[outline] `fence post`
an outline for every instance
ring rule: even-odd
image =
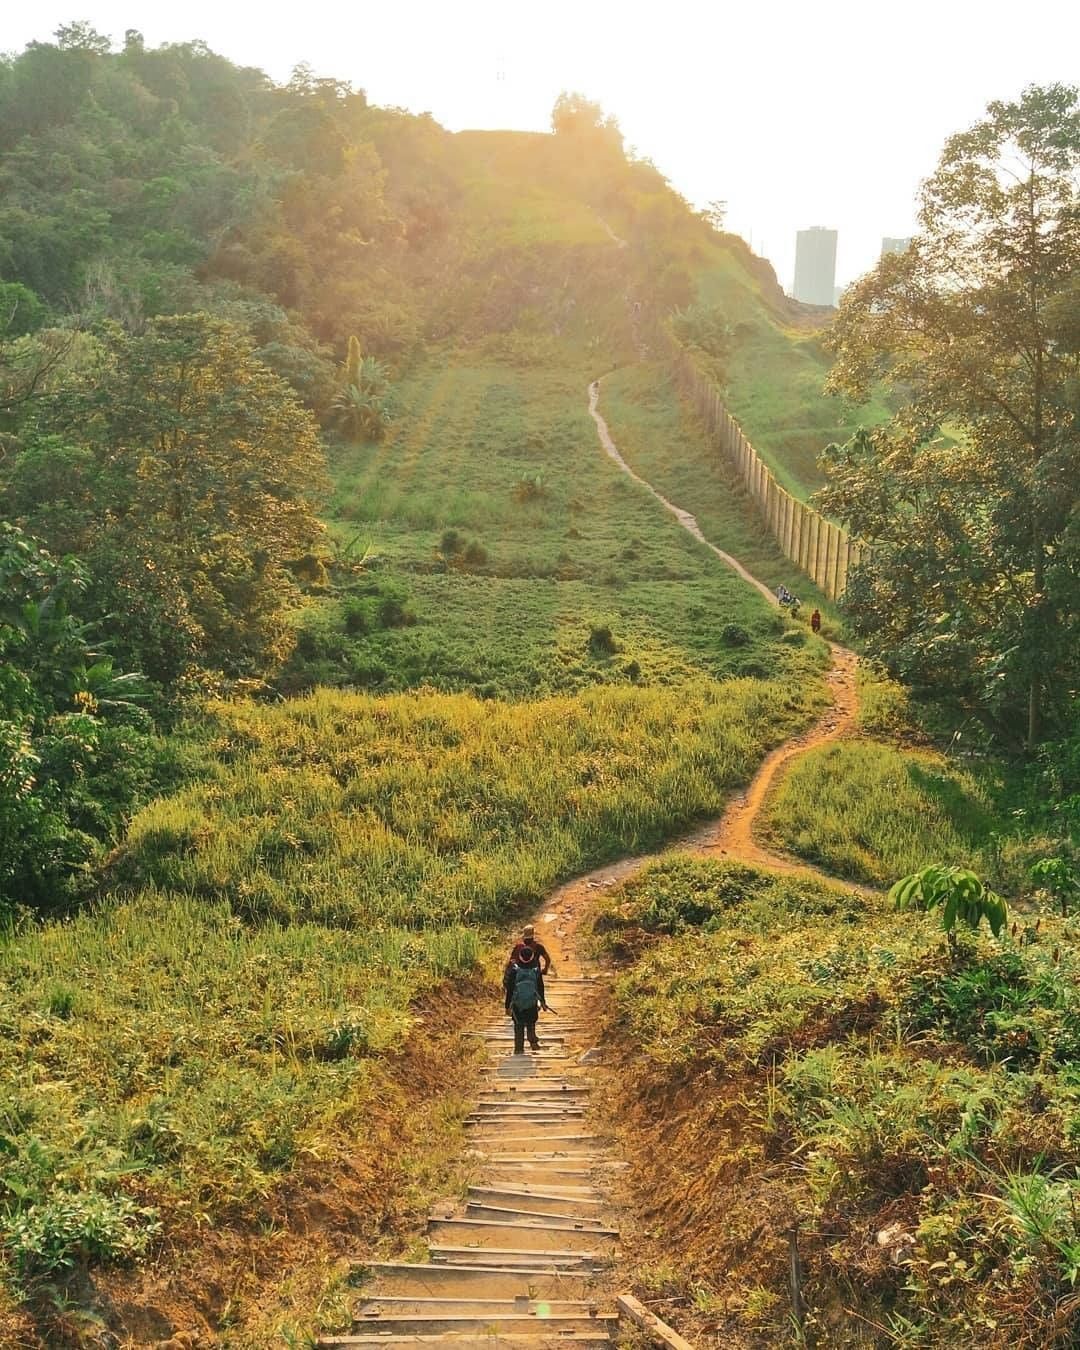
[[[837,588],[837,598],[843,595],[846,587],[849,564],[850,544],[846,536],[841,533],[840,540],[840,547],[838,551],[838,560],[836,584]]]
[[[803,543],[803,533],[805,518],[805,504],[800,501],[795,502],[792,558],[801,569],[802,565]]]
[[[784,551],[785,555],[791,560],[794,560],[795,555],[793,546],[794,534],[795,502],[790,493],[785,493]]]
[[[836,562],[839,542],[836,529],[831,522],[827,522],[827,542],[825,584],[825,593],[830,600],[836,600],[835,582]]]

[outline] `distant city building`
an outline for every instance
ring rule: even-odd
[[[881,256],[883,257],[888,254],[904,252],[911,242],[910,237],[906,238],[883,237],[881,248]]]
[[[837,232],[819,226],[797,232],[796,257],[793,293],[795,298],[806,303],[823,306],[832,306],[834,302]]]

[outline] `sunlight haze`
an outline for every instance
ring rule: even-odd
[[[795,230],[817,224],[839,229],[837,281],[845,284],[876,261],[882,236],[907,236],[914,228],[914,196],[947,135],[976,119],[989,99],[1014,97],[1026,84],[1074,78],[1080,9],[1052,0],[1033,0],[1018,24],[1016,8],[1002,3],[914,3],[886,8],[846,2],[705,7],[682,0],[661,7],[557,1],[542,5],[408,3],[391,7],[341,6],[314,0],[299,8],[206,3],[134,5],[116,0],[52,1],[7,12],[0,21],[0,49],[17,52],[30,40],[47,40],[58,24],[83,17],[119,43],[127,27],[139,28],[149,44],[198,38],[240,64],[257,64],[280,81],[300,62],[364,88],[373,102],[429,111],[448,128],[547,129],[551,106],[561,89],[580,90],[618,118],[629,145],[650,158],[694,205],[726,199],[729,225],[772,261],[784,286],[791,288]]]

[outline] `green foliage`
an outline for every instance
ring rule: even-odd
[[[1080,1235],[1075,1210],[1080,1108],[1075,1066],[1078,1045],[1077,948],[1072,926],[1053,918],[1023,931],[1021,942],[969,933],[951,955],[935,939],[936,915],[899,914],[878,900],[832,892],[814,882],[694,859],[671,858],[647,869],[603,900],[601,939],[627,967],[615,985],[614,1036],[627,1047],[612,1108],[630,1112],[632,1144],[652,1156],[647,1201],[675,1219],[663,1236],[680,1243],[684,1278],[736,1284],[745,1274],[745,1232],[757,1231],[764,1216],[799,1215],[800,1247],[814,1251],[814,1279],[804,1286],[813,1326],[830,1346],[861,1345],[864,1322],[933,1331],[906,1343],[964,1347],[981,1328],[988,1344],[1060,1343],[1060,1308],[1071,1292]],[[787,1244],[755,1245],[754,1283],[786,1297]],[[840,1280],[845,1290],[842,1313],[832,1303]],[[700,1185],[686,1187],[687,1168]]]
[[[35,331],[42,325],[45,315],[45,308],[40,299],[32,290],[18,282],[0,282],[0,338],[19,338]]]
[[[414,694],[387,699],[324,692],[271,706],[219,704],[205,733],[214,759],[200,782],[151,804],[136,817],[111,871],[121,899],[60,924],[17,930],[0,949],[0,1093],[6,1101],[3,1241],[9,1259],[29,1272],[138,1254],[165,1215],[176,1222],[250,1212],[291,1168],[314,1155],[326,1166],[345,1156],[377,1167],[391,1128],[402,1129],[400,1088],[382,1057],[400,1046],[414,1019],[409,1003],[440,980],[472,971],[497,926],[534,905],[556,881],[608,858],[645,847],[719,805],[785,728],[774,687],[745,681],[681,691],[611,689],[531,704],[485,704],[463,695]]]
[[[554,134],[577,142],[594,150],[622,157],[622,138],[616,119],[610,116],[605,116],[600,105],[589,100],[580,93],[563,91],[556,100],[551,115],[551,127]]]
[[[149,793],[158,754],[148,731],[149,720],[139,707],[147,691],[140,675],[118,673],[96,644],[93,628],[77,617],[87,582],[84,571],[70,559],[58,563],[32,539],[6,521],[0,524],[0,921],[19,905],[50,909],[79,894],[88,882],[87,865],[115,840],[129,810]]]
[[[396,382],[397,419],[382,440],[332,452],[334,534],[369,538],[380,583],[400,584],[416,622],[400,629],[358,633],[306,673],[309,680],[387,690],[427,685],[515,698],[578,690],[600,682],[669,685],[706,674],[720,679],[765,670],[804,679],[820,668],[826,649],[815,642],[800,650],[782,642],[783,625],[764,602],[657,508],[655,500],[629,483],[601,453],[587,408],[581,364],[589,359],[568,346],[559,365],[521,371],[453,352],[415,365]],[[752,565],[777,566],[748,508],[710,481],[717,512],[702,524],[752,555]],[[588,653],[590,628],[607,625],[617,634],[627,663],[591,659]],[[612,422],[616,436],[651,445],[652,423],[632,408]],[[679,419],[675,394],[666,381],[656,396],[656,415],[666,435],[666,419]],[[544,486],[526,505],[514,500],[523,479]],[[730,622],[746,633],[745,645],[732,647],[722,635]],[[292,691],[303,674],[294,660],[283,677]],[[330,600],[326,625],[340,630],[335,601]]]
[[[175,682],[186,654],[200,665],[237,674],[262,673],[287,654],[288,630],[282,618],[294,588],[283,564],[309,551],[321,532],[312,507],[323,464],[313,422],[284,383],[254,358],[252,343],[238,330],[205,314],[154,320],[138,336],[107,327],[92,369],[62,384],[36,405],[25,449],[11,469],[8,499],[19,515],[60,549],[90,560],[123,655],[163,683]],[[166,646],[156,634],[171,607],[170,628],[180,625],[180,640]],[[124,559],[121,570],[109,562],[110,555]],[[129,610],[116,602],[136,598]],[[137,585],[150,578],[140,599]]]
[[[830,607],[798,569],[777,550],[722,455],[709,444],[697,419],[684,407],[668,370],[658,365],[640,364],[617,371],[603,380],[601,409],[625,460],[677,506],[692,510],[705,536],[735,556],[771,588],[781,583],[829,613]]]
[[[1080,895],[1080,876],[1075,865],[1068,859],[1060,857],[1039,859],[1030,869],[1031,878],[1039,888],[1047,892],[1060,905],[1062,916],[1068,915],[1070,902]]]
[[[28,1206],[4,1228],[4,1242],[19,1277],[50,1275],[79,1263],[128,1261],[144,1254],[160,1228],[156,1208],[137,1205],[131,1198],[90,1191],[80,1194],[56,1194]],[[14,1190],[10,1175],[5,1185]],[[25,1202],[29,1197],[24,1192],[19,1198]]]
[[[1080,337],[1069,319],[1080,260],[1077,172],[1080,162],[1080,94],[1071,86],[1028,87],[1015,103],[992,102],[979,124],[950,138],[922,192],[921,233],[905,253],[890,256],[846,293],[829,341],[838,358],[830,383],[856,399],[883,379],[903,401],[888,427],[829,448],[823,507],[875,545],[847,585],[846,610],[869,650],[896,677],[983,718],[1003,741],[1033,750],[1047,729],[1058,731],[1070,716],[1079,647],[1073,531],[1080,477],[1073,424]]]
[[[999,936],[1007,920],[1007,906],[1003,899],[989,890],[974,873],[961,867],[937,864],[928,866],[896,882],[890,890],[890,899],[898,910],[940,911],[942,927],[951,936],[957,924],[961,923],[974,930],[985,919],[995,937]]]
[[[765,832],[778,845],[853,880],[882,886],[937,859],[956,865],[978,857],[986,867],[992,866],[993,838],[1004,817],[985,781],[941,755],[926,750],[912,751],[869,741],[847,741],[815,748],[791,766],[765,804]]]
[[[389,374],[385,366],[374,357],[362,357],[358,338],[351,336],[349,343],[343,382],[331,405],[338,427],[352,440],[368,439],[377,440],[384,434],[393,417],[393,407],[389,384]]]
[[[726,384],[726,369],[733,343],[733,334],[720,309],[698,301],[683,309],[677,309],[670,320],[672,331],[680,344],[692,351],[703,368],[719,386]]]
[[[199,897],[227,899],[239,916],[343,924],[377,912],[410,927],[435,926],[454,918],[494,919],[507,904],[538,900],[555,880],[615,854],[644,846],[675,825],[717,807],[728,784],[743,780],[763,749],[806,713],[791,706],[779,717],[773,686],[745,681],[695,687],[692,699],[667,690],[612,688],[536,703],[488,704],[460,695],[415,694],[383,700],[324,691],[272,708],[222,704],[216,711],[229,763],[222,777],[151,805],[133,821],[117,876]],[[402,746],[389,754],[387,736]]]

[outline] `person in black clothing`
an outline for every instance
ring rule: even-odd
[[[514,947],[515,958],[508,963],[503,980],[506,1014],[512,1018],[514,1029],[514,1054],[523,1054],[526,1035],[531,1049],[540,1049],[540,1043],[536,1034],[536,1022],[541,1008],[547,1011],[540,960],[536,950],[522,943]]]

